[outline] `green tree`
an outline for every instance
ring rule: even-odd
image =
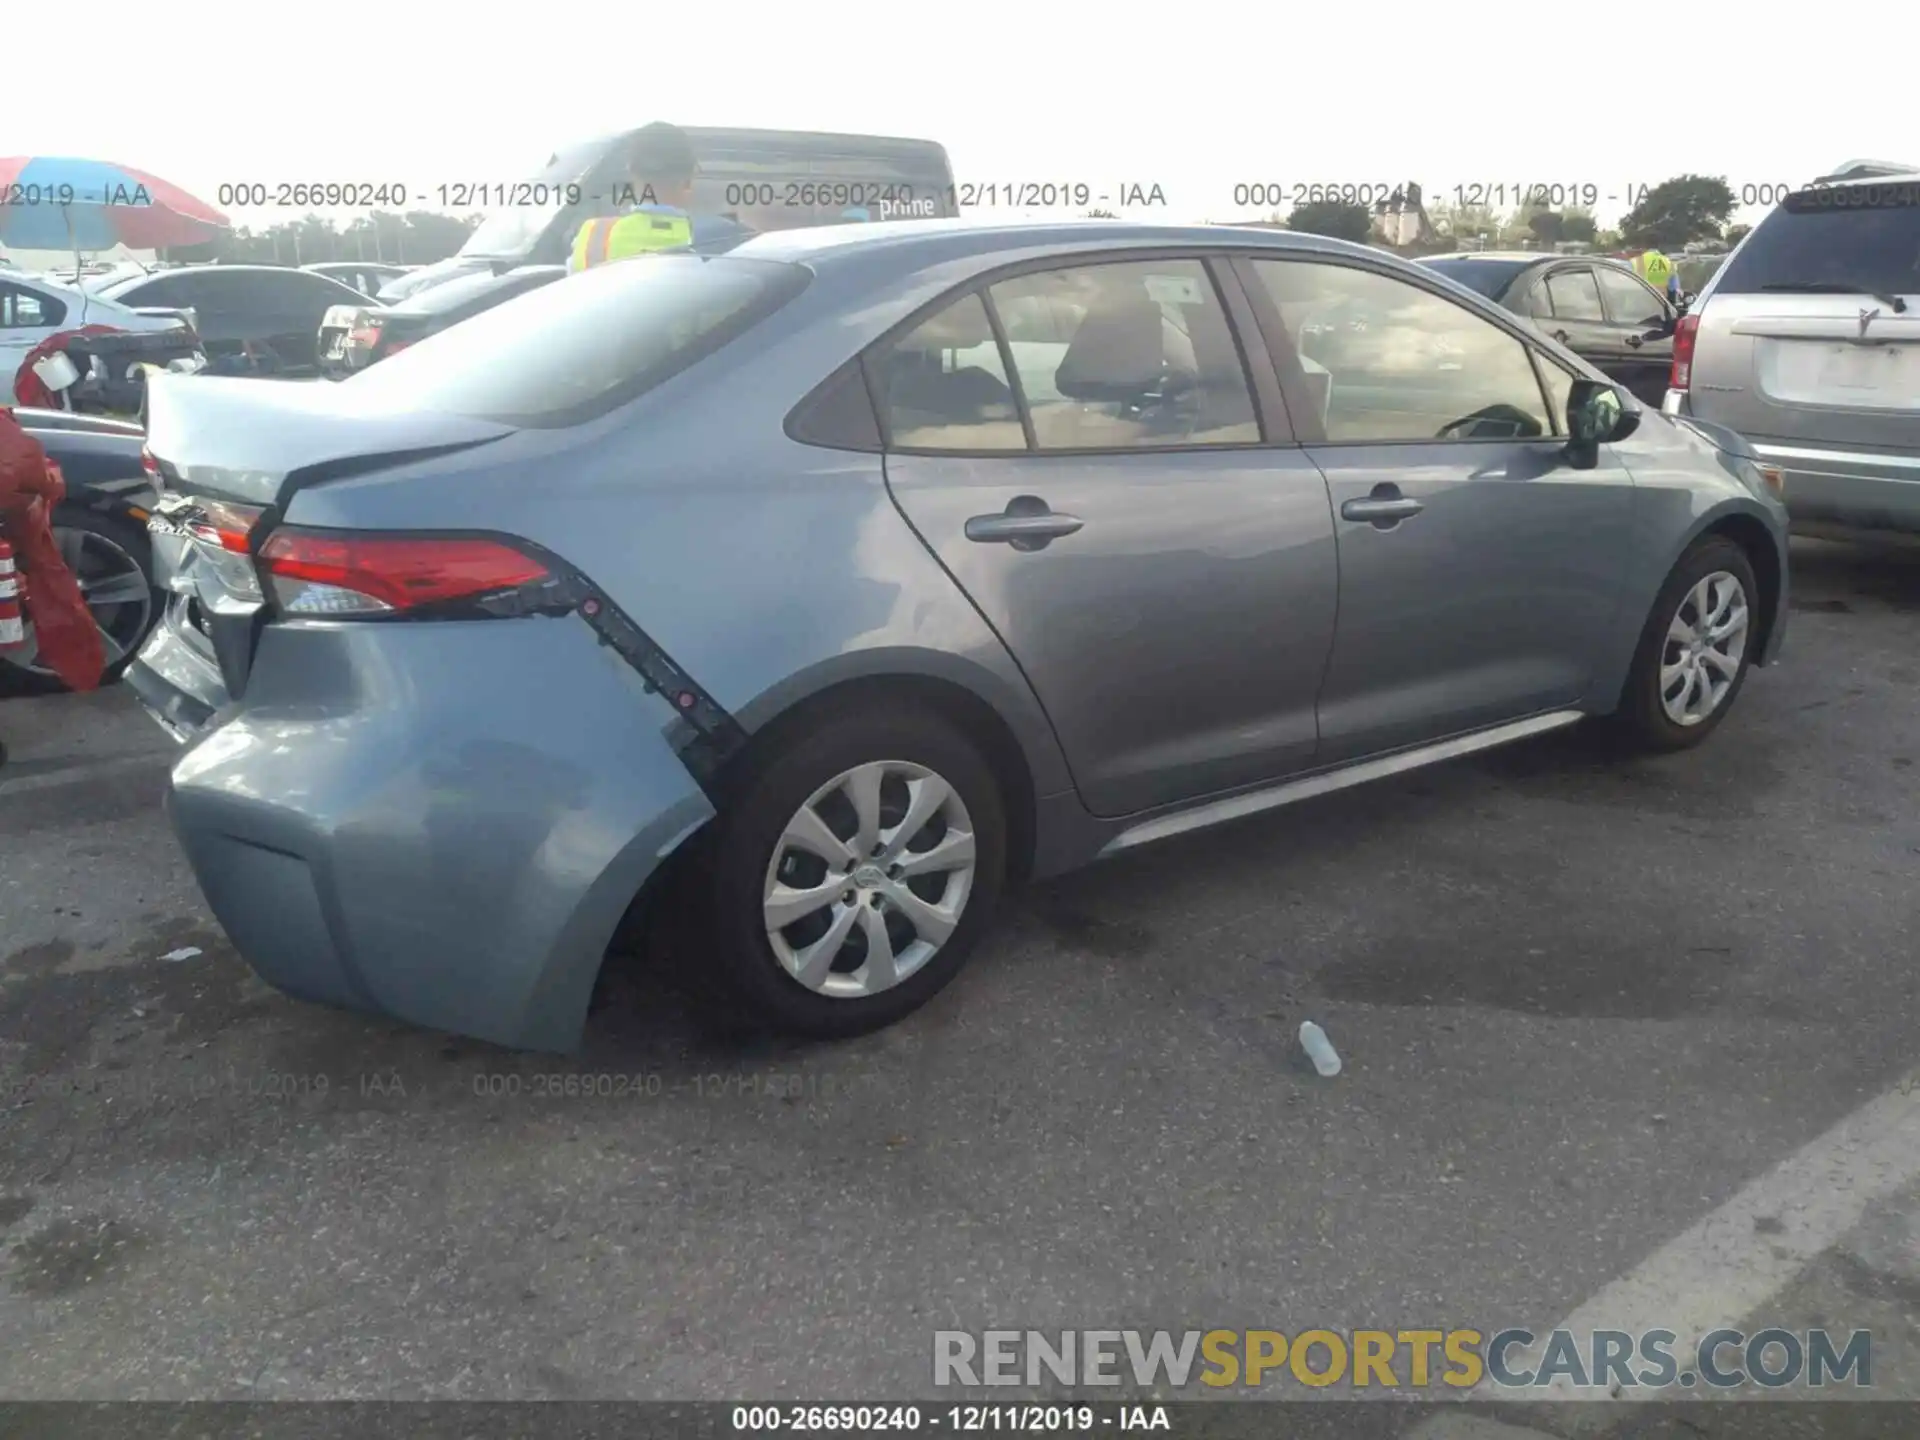
[[[1533,238],[1544,248],[1550,248],[1565,237],[1565,217],[1559,212],[1546,208],[1536,208],[1526,215],[1526,225]]]
[[[1355,202],[1324,200],[1306,202],[1294,207],[1287,219],[1287,228],[1294,231],[1365,243],[1372,235],[1373,215],[1366,205]]]
[[[1561,240],[1593,243],[1597,233],[1597,226],[1591,211],[1583,207],[1569,207],[1561,213]]]
[[[1621,222],[1620,230],[1628,246],[1678,251],[1691,242],[1718,238],[1735,204],[1735,196],[1723,177],[1686,174],[1666,180],[1646,190]]]
[[[1750,232],[1752,227],[1746,224],[1734,224],[1727,227],[1722,238],[1729,250],[1740,243]]]
[[[1490,208],[1483,205],[1463,205],[1442,201],[1428,207],[1428,217],[1437,234],[1456,246],[1465,241],[1484,237],[1491,243],[1496,243],[1502,227]]]

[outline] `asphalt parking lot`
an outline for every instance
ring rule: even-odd
[[[840,1047],[804,1047],[712,1033],[650,964],[623,965],[581,1057],[521,1056],[292,1001],[252,980],[205,911],[157,804],[172,746],[124,693],[0,703],[0,1137],[0,1395],[15,1398],[798,1398],[927,1394],[936,1328],[1547,1326],[1567,1315],[1919,1065],[1920,556],[1795,543],[1797,602],[1785,663],[1752,676],[1733,716],[1702,751],[1650,761],[1612,759],[1581,733],[1559,735],[1139,852],[1028,892],[954,988],[896,1030]],[[1830,1250],[1770,1300],[1843,1325],[1855,1309],[1893,1328],[1920,1296],[1920,1259],[1897,1198],[1874,1212],[1881,1248]],[[1315,1077],[1294,1038],[1306,1017],[1323,1023],[1347,1063],[1335,1080]]]

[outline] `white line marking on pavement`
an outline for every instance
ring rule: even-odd
[[[1872,1204],[1920,1176],[1920,1076],[1916,1071],[1793,1154],[1575,1309],[1553,1329],[1571,1332],[1584,1363],[1590,1363],[1592,1331],[1672,1330],[1678,1337],[1670,1349],[1682,1373],[1690,1369],[1698,1340],[1716,1328],[1738,1326],[1855,1226]],[[1606,1404],[1604,1387],[1575,1387],[1558,1376],[1548,1387],[1501,1388],[1488,1378],[1458,1399],[1531,1403],[1558,1400],[1587,1400],[1591,1406],[1555,1421],[1570,1434],[1603,1428],[1625,1418],[1619,1406]],[[1622,1400],[1705,1398],[1702,1388],[1623,1390]],[[1536,1367],[1544,1345],[1509,1347],[1506,1362],[1511,1371]],[[1413,1434],[1439,1440],[1448,1433],[1421,1426]]]

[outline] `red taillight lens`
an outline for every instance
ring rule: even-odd
[[[143,444],[140,454],[142,468],[147,475],[158,478],[160,472],[157,460],[149,448]]]
[[[509,544],[489,539],[344,534],[287,528],[275,532],[260,549],[260,558],[282,612],[298,616],[349,616],[401,612],[448,601],[476,598],[549,580],[548,567]]]
[[[210,502],[201,504],[199,517],[188,527],[197,539],[226,551],[243,555],[248,554],[250,533],[263,512],[261,508],[225,502]]]
[[[1670,377],[1670,388],[1686,392],[1690,387],[1691,366],[1693,361],[1699,320],[1697,314],[1679,317],[1674,336]]]

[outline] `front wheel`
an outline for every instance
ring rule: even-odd
[[[1738,544],[1724,536],[1710,536],[1696,543],[1681,558],[1662,589],[1642,633],[1616,719],[1629,738],[1647,750],[1672,751],[1700,744],[1725,717],[1747,676],[1756,642],[1758,589],[1748,557]]]
[[[756,767],[717,820],[711,853],[711,925],[720,980],[755,1019],[782,1030],[824,1038],[854,1036],[888,1025],[927,1002],[954,977],[990,923],[1006,878],[1006,825],[1003,799],[993,770],[973,744],[940,714],[905,706],[885,711],[843,712],[824,718]]]

